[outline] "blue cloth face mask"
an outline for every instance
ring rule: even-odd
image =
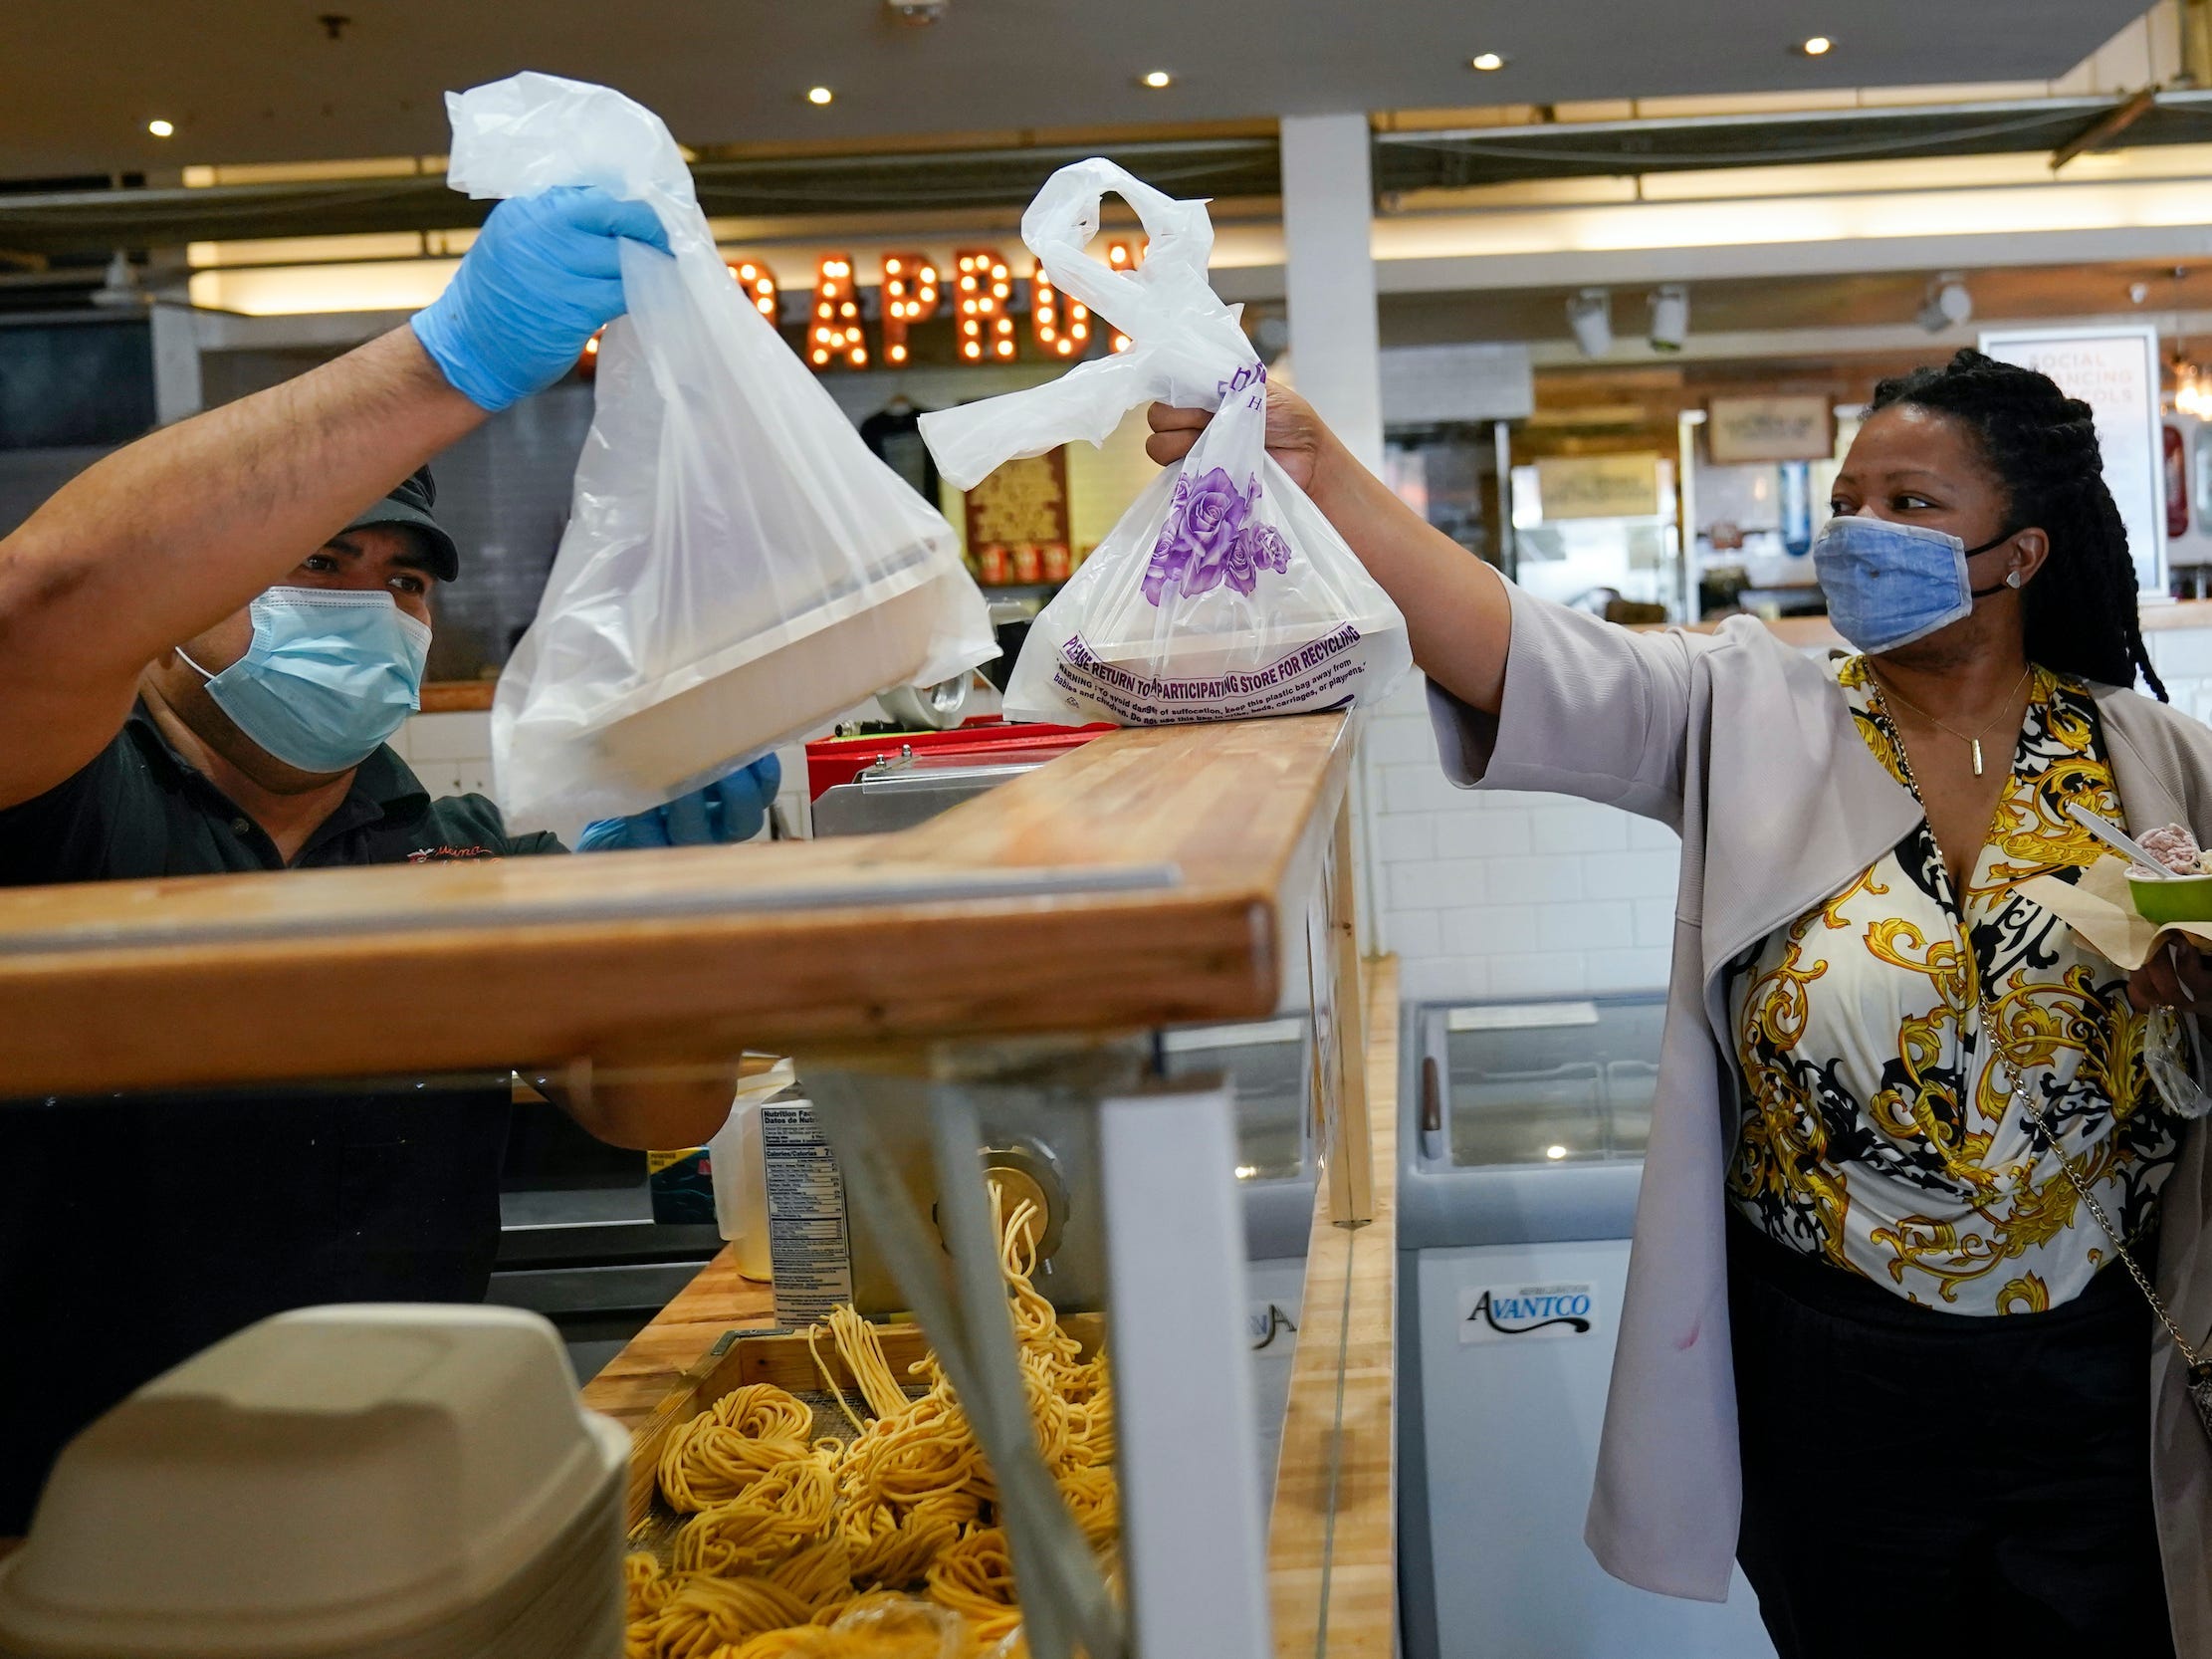
[[[1812,544],[1816,573],[1836,630],[1862,653],[1880,654],[1916,641],[1970,614],[1976,601],[2017,584],[2010,580],[1983,590],[1971,589],[1965,560],[2003,545],[2015,532],[2008,531],[1980,547],[1967,550],[1962,539],[1937,530],[1861,515],[1833,517]]]
[[[251,601],[252,641],[244,658],[213,675],[180,650],[183,660],[206,678],[209,696],[243,733],[279,761],[312,773],[339,773],[364,761],[417,707],[431,631],[426,624],[400,610],[390,592],[275,587]]]

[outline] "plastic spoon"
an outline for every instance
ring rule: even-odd
[[[2101,817],[2079,803],[2069,803],[2068,811],[2084,828],[2161,879],[2172,879],[2175,874],[2137,841]]]

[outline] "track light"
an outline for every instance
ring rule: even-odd
[[[1931,282],[1928,294],[1916,317],[1918,325],[1931,334],[1938,334],[1965,323],[1973,316],[1973,297],[1958,273],[1943,273]]]
[[[1678,352],[1683,348],[1689,330],[1689,304],[1687,290],[1681,285],[1665,285],[1653,292],[1650,298],[1650,343],[1655,351],[1669,353]]]
[[[1566,306],[1568,320],[1578,347],[1584,356],[1594,357],[1603,356],[1610,351],[1613,341],[1610,291],[1603,288],[1586,288],[1570,297]]]

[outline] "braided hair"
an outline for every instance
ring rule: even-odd
[[[2161,702],[2167,694],[2143,647],[2136,602],[2136,573],[2129,557],[2125,527],[2103,478],[2092,410],[2040,372],[1962,349],[1942,367],[1925,367],[1878,382],[1871,409],[1905,403],[1953,418],[1973,433],[1983,456],[2005,490],[2007,529],[2041,528],[2049,538],[2051,555],[2023,592],[2026,655],[2048,669],[2104,684],[2130,687],[2139,675]]]

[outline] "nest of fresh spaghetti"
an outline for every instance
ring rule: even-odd
[[[847,1305],[806,1334],[822,1382],[848,1434],[816,1435],[814,1407],[772,1383],[739,1387],[669,1434],[656,1471],[662,1498],[685,1519],[664,1558],[640,1551],[627,1557],[627,1659],[976,1659],[1018,1652],[1020,1614],[993,1477],[967,1419],[934,1356],[910,1366],[913,1393],[889,1365],[874,1327]],[[1040,1217],[1028,1201],[1005,1213],[993,1187],[1018,1355],[1039,1452],[1086,1539],[1110,1568],[1119,1538],[1111,1392],[1103,1351],[1088,1358],[1032,1282]],[[856,1387],[847,1393],[822,1349],[832,1347]]]

